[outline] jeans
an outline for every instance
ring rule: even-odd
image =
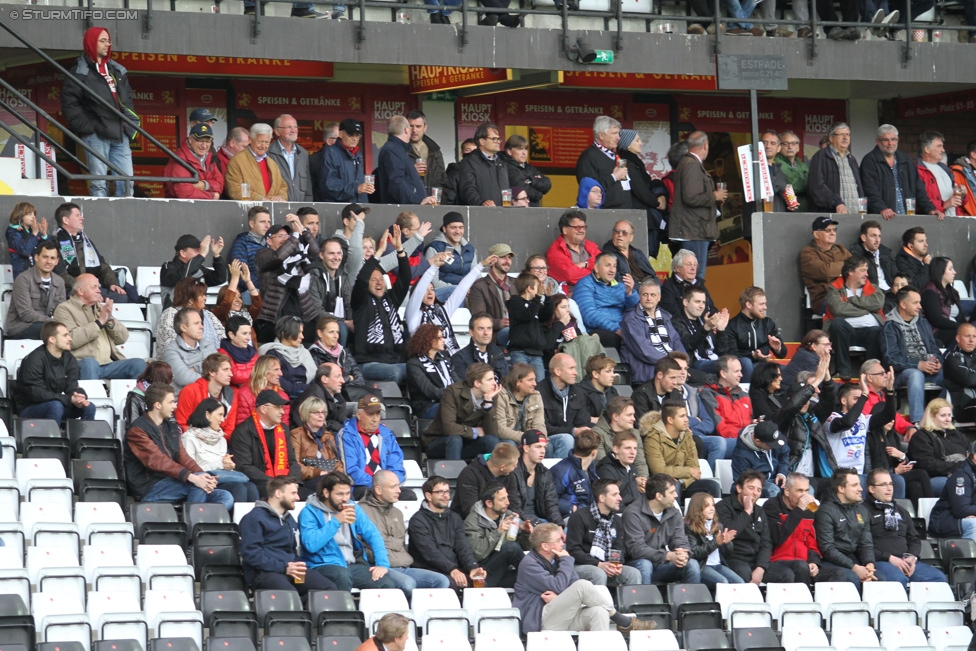
[[[437,288],[435,290],[435,294],[438,301],[445,303],[450,297],[458,286],[454,285],[448,285],[443,287]],[[338,6],[334,8],[338,9]]]
[[[712,241],[708,240],[694,240],[678,241],[672,240],[673,244],[679,245],[681,249],[689,250],[695,254],[698,264],[697,278],[701,280],[705,280],[705,275],[707,263],[707,255]],[[726,5],[729,11],[730,16],[741,17],[732,13],[730,6],[733,1],[738,7],[738,0],[727,0]],[[748,0],[749,11],[745,17],[748,17],[755,5],[755,0]],[[730,29],[737,25],[729,24],[726,26]]]
[[[895,383],[896,389],[907,385],[907,394],[909,406],[909,420],[914,423],[918,423],[924,415],[925,403],[925,393],[924,386],[927,381],[943,387],[943,371],[940,367],[938,374],[932,375],[926,374],[917,368],[913,369],[906,369],[898,373]]]
[[[649,559],[633,559],[625,564],[635,568],[641,573],[641,584],[651,584],[652,580],[661,583],[677,582],[682,583],[701,583],[701,573],[698,561],[690,558],[685,567],[680,568],[672,563],[665,563],[654,565]]]
[[[861,587],[861,581],[851,569],[846,568],[827,562],[822,562],[821,567],[822,569],[828,569],[844,577],[844,581],[852,582],[860,593]]]
[[[143,502],[176,502],[185,501],[189,503],[220,503],[227,509],[228,513],[232,512],[234,501],[231,495],[227,490],[215,489],[209,494],[188,482],[184,483],[169,477],[165,477],[152,486],[142,499]]]
[[[932,488],[932,492],[933,496],[941,496],[943,490],[947,482],[948,477],[942,476],[936,476],[934,477],[930,477],[930,483]],[[895,475],[891,475],[894,477]]]
[[[425,0],[425,4],[429,7],[428,11],[430,14],[441,13],[444,15],[450,15],[451,11],[449,10],[441,10],[440,7],[459,7],[461,4],[461,0],[443,0],[443,2],[436,0]]]
[[[457,460],[461,459],[470,460],[481,454],[490,454],[495,445],[500,442],[498,437],[494,435],[487,435],[474,439],[467,439],[457,435],[437,437],[428,444],[425,450],[428,457],[434,459]]]
[[[339,591],[350,591],[354,588],[363,589],[396,589],[397,585],[389,576],[389,572],[378,580],[374,581],[371,576],[370,567],[364,563],[353,563],[345,567],[334,565],[324,565],[315,567],[314,570],[335,583]]]
[[[781,491],[780,487],[776,484],[774,480],[767,479],[764,483],[763,491],[762,492],[761,497],[766,498],[771,498],[775,497],[779,495]]]
[[[79,366],[79,376],[81,380],[118,379],[137,379],[147,366],[144,359],[127,359],[110,362],[104,365],[99,365],[97,360],[93,357],[87,357],[78,360]]]
[[[712,360],[704,360],[700,359],[692,362],[692,368],[703,371],[709,374],[718,375],[716,361]]]
[[[104,139],[93,133],[81,139],[89,147],[107,160],[124,175],[129,176],[133,175],[132,153],[128,141],[117,142]],[[110,173],[107,166],[86,151],[89,171],[93,175],[106,175]],[[90,180],[89,185],[90,195],[94,197],[107,197],[107,180]],[[115,197],[133,196],[131,183],[124,182],[115,182]],[[113,170],[112,175],[117,174]]]
[[[44,324],[44,322],[36,322],[26,327],[26,328],[15,334],[10,334],[6,335],[6,339],[18,339],[22,340],[27,339],[40,339],[40,334]]]
[[[737,439],[726,439],[720,436],[709,436],[700,437],[707,451],[707,462],[712,471],[713,475],[716,473],[715,464],[717,460],[731,458],[731,450],[734,450],[735,445],[729,446],[727,441],[737,441]]]
[[[234,503],[249,502],[254,502],[260,499],[259,492],[256,485],[252,483],[244,473],[238,471],[222,470],[215,470],[207,472],[218,479],[218,487],[230,493],[234,500]]]
[[[403,386],[406,378],[406,364],[391,364],[376,362],[368,362],[360,365],[362,371],[365,379],[375,381],[392,381],[397,383],[398,385]]]
[[[394,582],[396,588],[402,590],[409,600],[415,588],[424,588],[441,589],[450,587],[450,581],[447,576],[428,570],[404,567],[405,568],[392,568],[387,576]]]
[[[510,350],[510,356],[512,365],[519,362],[529,364],[536,373],[537,381],[541,382],[545,377],[546,371],[542,356],[530,355],[521,350]]]
[[[76,407],[73,405],[65,407],[63,403],[57,400],[35,404],[27,407],[20,412],[19,417],[23,418],[44,419],[54,420],[59,423],[67,419],[94,420],[96,411],[95,405],[91,404],[83,408]]]
[[[903,572],[887,561],[876,561],[875,565],[876,569],[876,573],[881,581],[898,581],[903,587],[907,588],[910,581],[917,582],[947,582],[946,575],[938,569],[920,561],[916,561],[915,569],[911,576],[906,576]]]
[[[748,357],[739,357],[738,360],[740,362],[742,371],[742,382],[751,382],[751,379],[754,368],[754,362],[752,358]]]
[[[573,434],[564,434],[553,434],[548,436],[548,442],[546,450],[546,458],[554,458],[563,459],[569,456],[575,444],[575,438]]]
[[[854,375],[851,363],[849,348],[853,346],[859,346],[866,349],[866,359],[880,359],[880,342],[881,326],[854,328],[844,318],[836,318],[831,321],[830,328],[830,338],[835,356],[835,365],[838,375],[845,376],[850,376]],[[873,15],[874,11],[869,14],[864,14],[868,16]],[[861,0],[868,2],[873,2],[873,0]]]
[[[976,540],[976,519],[968,518],[964,518],[960,520],[960,525],[962,537],[971,539],[972,540]]]
[[[603,570],[596,566],[592,565],[576,565],[574,568],[581,579],[587,580],[595,585],[606,586],[634,585],[641,583],[642,579],[640,572],[637,568],[626,565],[621,566],[621,573],[613,577],[609,577]]]
[[[720,565],[707,565],[702,567],[700,572],[701,582],[707,586],[714,593],[715,585],[719,583],[727,584],[732,583],[744,583],[743,579],[735,572],[726,566]]]
[[[499,330],[496,337],[498,345],[502,347],[506,347],[509,343],[509,327],[504,327]],[[434,11],[429,13],[435,13]]]
[[[435,403],[430,405],[426,411],[419,415],[419,418],[424,419],[433,419],[437,416],[439,409],[439,403]]]

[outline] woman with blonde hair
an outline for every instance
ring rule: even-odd
[[[928,403],[918,429],[909,442],[907,454],[909,459],[915,461],[915,468],[926,471],[929,475],[933,495],[940,495],[950,475],[960,463],[967,459],[969,448],[968,437],[954,428],[952,407],[949,402],[941,398],[936,398]]]
[[[34,264],[33,254],[39,242],[48,238],[48,223],[46,218],[37,219],[36,209],[31,203],[21,202],[15,205],[11,213],[9,225],[6,231],[7,247],[10,253],[12,270],[14,278]]]
[[[325,402],[316,397],[309,397],[300,404],[298,411],[303,425],[290,430],[290,437],[295,456],[301,468],[301,476],[303,484],[300,488],[300,494],[312,495],[318,491],[319,478],[335,471],[344,472],[344,466],[338,451],[334,434],[325,429],[327,410]],[[331,470],[302,463],[313,459],[336,463]]]
[[[701,581],[714,595],[716,583],[743,583],[743,579],[732,569],[722,564],[721,552],[731,553],[737,531],[726,529],[717,519],[713,497],[707,493],[696,493],[691,497],[685,518],[685,528],[689,543],[690,558],[698,561],[701,569]]]
[[[257,395],[263,390],[268,389],[274,390],[286,401],[291,400],[281,387],[279,383],[282,375],[281,363],[277,358],[270,355],[263,355],[257,358],[249,385],[242,386],[238,393],[238,408],[235,427],[251,416],[255,408]],[[285,405],[281,423],[287,426],[290,415],[290,405]]]

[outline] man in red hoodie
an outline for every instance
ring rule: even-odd
[[[83,39],[84,54],[79,58],[66,79],[61,94],[62,113],[68,127],[90,147],[115,168],[111,173],[126,176],[133,176],[132,154],[129,143],[136,130],[119,117],[116,110],[137,122],[138,118],[133,109],[133,96],[126,69],[112,60],[110,33],[100,26],[87,29]],[[88,152],[88,170],[90,174],[101,176],[109,174],[108,167]],[[107,196],[107,180],[90,180],[90,196]],[[131,183],[115,182],[115,196],[132,196]],[[93,98],[84,88],[91,90],[109,106]]]
[[[818,581],[844,581],[844,574],[829,568],[821,569],[822,560],[814,528],[814,514],[818,505],[810,491],[810,480],[802,473],[790,472],[787,477],[782,493],[764,502],[763,509],[767,516],[773,550],[769,561],[787,564],[794,574],[795,580],[809,585]]]
[[[701,391],[700,396],[702,402],[709,412],[715,425],[717,434],[727,439],[737,439],[741,430],[753,422],[751,401],[747,392],[739,386],[742,376],[742,366],[738,358],[732,355],[722,355],[716,362],[718,377],[717,383],[705,386]]]
[[[199,199],[215,200],[220,198],[224,185],[224,176],[216,157],[211,151],[213,140],[213,129],[207,122],[201,122],[193,126],[186,140],[176,152],[177,156],[192,167],[196,171],[198,178],[197,182],[164,183],[164,196],[168,198]],[[175,159],[170,159],[165,167],[164,176],[171,177],[190,178],[190,171],[185,168]]]

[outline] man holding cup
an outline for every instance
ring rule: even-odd
[[[325,144],[322,165],[318,175],[317,184],[323,195],[319,200],[338,203],[353,203],[366,204],[369,196],[374,193],[375,187],[371,179],[366,179],[364,156],[361,146],[363,131],[361,123],[351,118],[346,118],[340,122],[338,129],[338,141],[331,145]]]
[[[427,189],[410,155],[413,150],[410,143],[411,129],[406,117],[397,114],[388,121],[388,139],[379,152],[376,173],[376,189],[379,203],[415,205],[435,205],[435,198],[427,196]]]
[[[317,572],[307,572],[307,567],[298,554],[298,525],[291,513],[299,499],[297,479],[289,476],[277,476],[267,482],[267,500],[256,502],[253,509],[243,517],[240,523],[242,569],[245,581],[251,589],[296,590],[303,598],[312,590],[337,590],[335,583]]]
[[[918,169],[908,154],[899,150],[899,132],[893,125],[886,124],[879,126],[876,137],[876,147],[862,158],[860,168],[864,195],[867,199],[867,214],[879,214],[886,220],[890,220],[897,214],[913,214],[917,211],[922,214],[945,216],[933,206],[926,193],[924,184],[920,180]],[[910,202],[913,210],[909,213]]]

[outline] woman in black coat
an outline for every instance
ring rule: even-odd
[[[949,476],[969,455],[969,442],[967,437],[952,426],[952,407],[945,399],[937,398],[928,403],[918,429],[911,437],[908,447],[908,457],[916,462],[915,468],[927,471],[930,477],[932,492],[940,496]]]
[[[636,130],[624,129],[620,131],[620,140],[618,144],[618,156],[626,163],[630,183],[632,207],[636,209],[642,209],[647,212],[648,234],[648,255],[656,258],[660,244],[667,242],[666,230],[662,226],[663,218],[662,211],[666,209],[668,204],[667,189],[662,181],[651,178],[646,169],[645,163],[640,156],[643,146],[640,136]]]
[[[433,324],[420,325],[407,344],[406,354],[408,358],[406,366],[407,382],[413,413],[419,418],[435,418],[445,388],[451,384],[450,359],[444,352],[445,342],[441,328]]]

